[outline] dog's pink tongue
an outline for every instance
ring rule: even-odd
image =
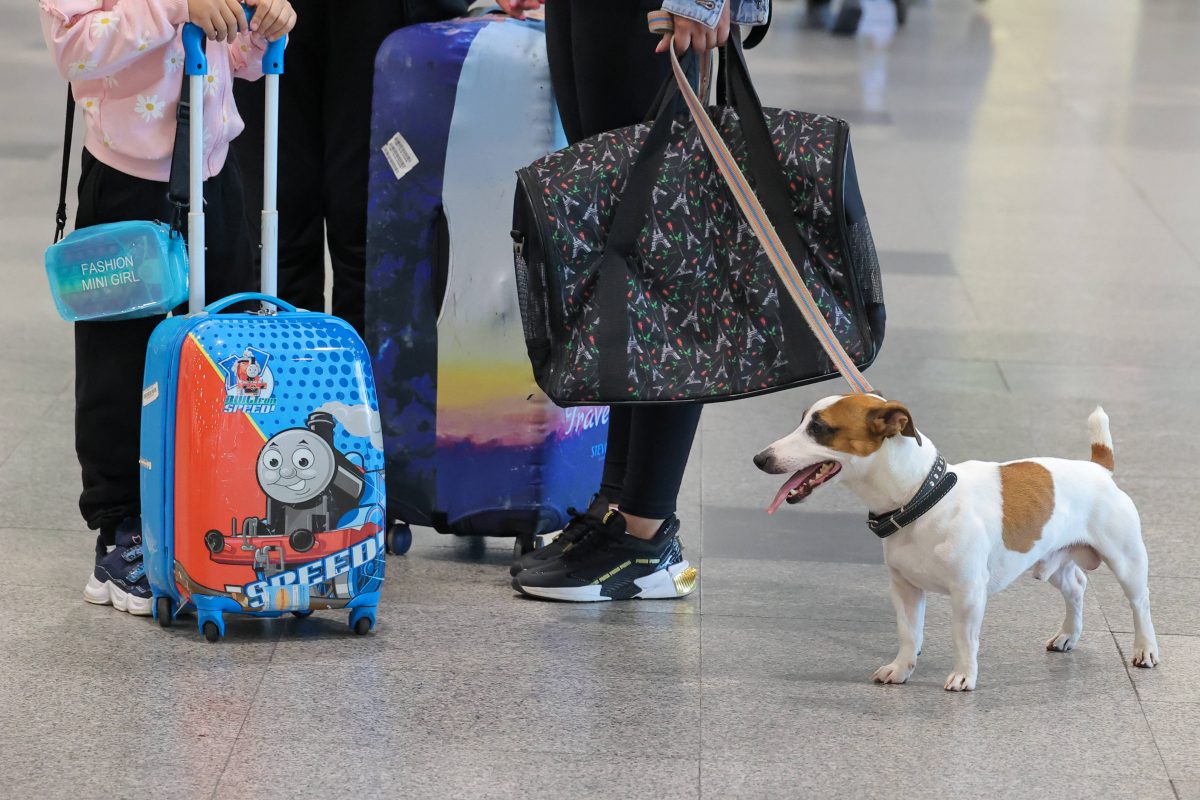
[[[808,469],[797,473],[782,486],[772,502],[766,510],[768,514],[773,514],[785,501],[791,491],[802,483],[812,470]]]

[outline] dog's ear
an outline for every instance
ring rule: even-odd
[[[905,406],[899,402],[889,401],[871,411],[868,418],[869,427],[874,434],[882,438],[889,438],[898,434],[915,438],[919,447],[923,442],[913,423],[911,414]]]

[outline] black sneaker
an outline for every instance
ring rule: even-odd
[[[688,595],[695,589],[699,572],[682,557],[682,546],[677,535],[680,525],[674,514],[664,522],[652,540],[642,540],[627,534],[625,519],[618,511],[608,511],[599,522],[561,556],[538,567],[521,571],[513,578],[512,585],[520,593],[543,598],[581,602],[639,598],[644,599],[678,598]]]
[[[510,568],[510,574],[514,576],[525,569],[538,567],[559,556],[574,545],[589,532],[601,524],[601,518],[609,509],[609,501],[604,495],[596,493],[586,513],[581,514],[574,508],[567,509],[571,519],[559,535],[548,544],[515,558]]]

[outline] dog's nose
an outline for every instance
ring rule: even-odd
[[[773,461],[773,457],[769,451],[762,451],[755,456],[753,460],[757,468],[764,471],[769,471]]]

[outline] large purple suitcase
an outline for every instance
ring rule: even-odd
[[[542,23],[489,15],[405,28],[389,36],[376,56],[368,213],[366,334],[378,378],[387,466],[389,515],[400,523],[391,542],[398,551],[408,546],[407,522],[458,534],[514,535],[526,543],[533,536],[562,528],[570,505],[585,507],[598,486],[607,439],[607,408],[557,409],[536,386],[526,351],[511,260],[511,215],[515,170],[565,143],[551,93]]]

